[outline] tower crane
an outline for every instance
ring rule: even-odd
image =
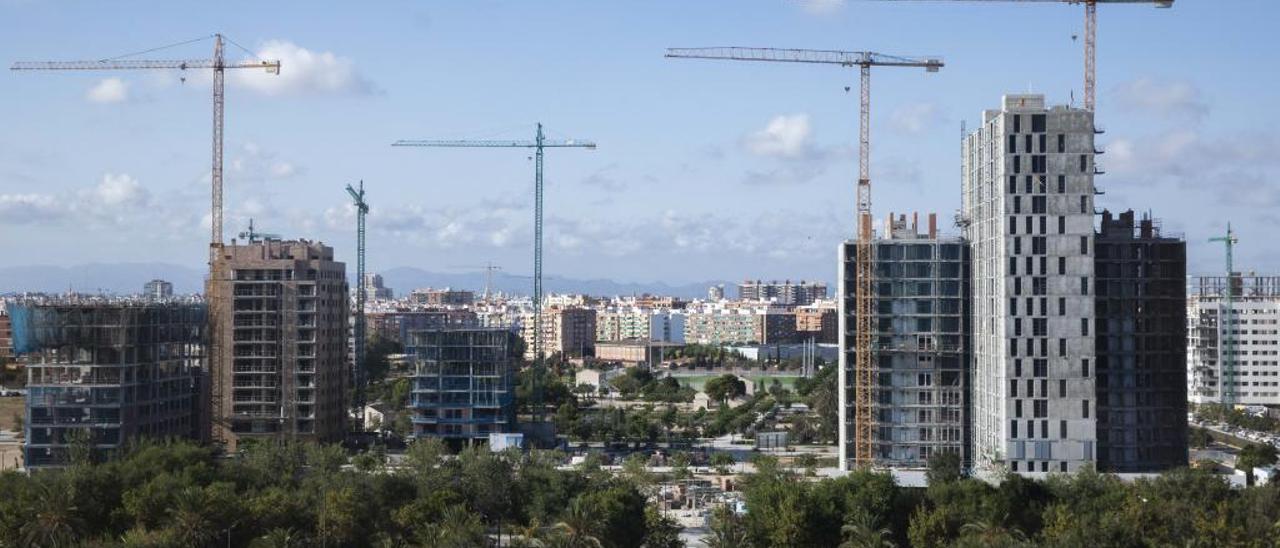
[[[1233,258],[1233,248],[1239,241],[1228,223],[1227,235],[1208,239],[1212,243],[1223,243],[1226,251],[1226,282],[1222,300],[1224,307],[1224,311],[1220,316],[1220,328],[1222,332],[1222,340],[1219,359],[1222,373],[1220,380],[1221,403],[1229,405],[1233,403],[1235,398],[1235,388],[1234,319],[1234,305],[1235,288],[1233,282],[1234,271]]]
[[[1091,112],[1095,112],[1096,96],[1096,80],[1097,8],[1098,4],[1152,4],[1158,8],[1171,8],[1175,0],[951,0],[949,1],[1006,2],[1048,2],[1074,4],[1083,4],[1085,9],[1084,35],[1085,59],[1084,107]],[[904,1],[902,0],[875,0],[879,1]]]
[[[855,461],[860,467],[872,464],[874,427],[872,411],[876,364],[872,352],[871,332],[873,308],[873,273],[872,243],[871,184],[869,172],[870,140],[870,78],[872,66],[924,68],[928,72],[936,72],[945,65],[937,58],[909,58],[864,51],[860,52],[819,50],[728,47],[708,48],[672,48],[667,50],[666,58],[682,58],[830,64],[848,68],[859,67],[860,74],[859,177],[857,187],[857,225],[855,310],[856,331],[855,352]]]
[[[239,233],[238,237],[244,239],[250,243],[253,243],[258,241],[274,239],[277,240],[282,238],[278,234],[255,232],[254,221],[250,217],[247,231],[243,231]]]
[[[354,395],[354,405],[357,415],[363,418],[365,401],[365,370],[366,322],[365,307],[366,297],[365,274],[366,232],[366,218],[369,208],[365,200],[365,192],[362,179],[357,188],[347,185],[346,190],[352,199],[357,215],[357,287],[354,344],[354,361],[353,365],[355,386]]]
[[[477,269],[481,269],[485,271],[485,286],[483,295],[483,299],[487,301],[490,297],[493,284],[493,272],[502,270],[502,267],[489,262],[482,266],[460,266],[455,268]]]
[[[224,35],[215,33],[213,58],[207,59],[150,60],[126,58],[204,40],[210,37],[205,37],[107,59],[87,61],[64,61],[18,62],[11,65],[11,70],[120,70],[175,69],[180,70],[211,69],[213,73],[213,114],[211,238],[211,246],[222,245],[223,203],[223,137],[224,115],[224,74],[226,69],[262,69],[271,74],[279,74],[281,63],[277,60],[253,60],[226,62],[224,58]]]
[[[534,421],[540,424],[543,420],[542,376],[544,368],[542,307],[543,293],[542,274],[543,250],[543,206],[544,184],[543,174],[544,148],[577,148],[596,149],[595,142],[570,139],[555,140],[545,137],[542,123],[537,123],[534,140],[398,140],[391,146],[412,147],[482,148],[522,148],[535,150],[534,266],[533,295],[534,321]]]

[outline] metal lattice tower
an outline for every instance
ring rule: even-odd
[[[1235,287],[1233,281],[1234,277],[1233,248],[1239,242],[1229,223],[1226,236],[1212,238],[1208,241],[1212,243],[1220,242],[1224,244],[1225,250],[1226,282],[1222,297],[1223,312],[1219,316],[1222,336],[1219,353],[1219,362],[1222,373],[1219,383],[1221,391],[1220,397],[1221,403],[1229,405],[1235,402],[1235,384],[1234,325],[1234,301]]]
[[[873,409],[876,366],[873,353],[871,334],[873,307],[873,280],[871,186],[869,171],[870,151],[870,75],[872,66],[916,67],[934,73],[945,65],[939,59],[898,57],[872,52],[761,48],[718,47],[714,48],[669,48],[665,57],[682,58],[832,64],[844,67],[859,67],[860,73],[859,175],[857,186],[857,223],[855,303],[856,338],[855,343],[855,453],[854,458],[859,466],[870,466],[873,458],[874,424]]]
[[[579,148],[596,149],[594,142],[569,139],[565,140],[550,140],[545,137],[542,124],[538,122],[534,140],[403,140],[395,142],[392,146],[472,148],[531,148],[535,150],[534,273],[533,301],[534,315],[534,420],[540,424],[543,420],[543,399],[541,378],[544,368],[542,305],[543,297],[542,271],[543,261],[543,224],[544,188],[543,169],[545,148]]]
[[[366,216],[369,211],[362,180],[357,189],[347,184],[346,189],[352,199],[357,215],[357,283],[356,310],[354,332],[354,363],[355,401],[353,402],[358,416],[362,417],[365,403],[365,387],[366,383],[365,356],[367,331],[365,309],[366,298],[365,277],[366,233]]]

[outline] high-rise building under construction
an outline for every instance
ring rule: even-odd
[[[1095,341],[1090,333],[1095,319],[1093,243],[1095,129],[1092,111],[1065,106],[1047,107],[1042,95],[1006,95],[1001,109],[984,111],[982,126],[965,138],[963,145],[963,206],[961,220],[972,249],[973,333],[973,446],[976,471],[982,473],[1004,467],[1013,472],[1072,472],[1096,460]]]
[[[313,440],[327,442],[339,441],[346,431],[345,389],[349,382],[345,358],[347,342],[348,290],[344,264],[334,261],[332,248],[307,240],[285,241],[271,239],[221,246],[216,249],[206,292],[210,315],[212,380],[211,401],[213,438],[233,450],[242,439],[255,438]]]

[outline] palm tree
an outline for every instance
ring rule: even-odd
[[[22,526],[21,530],[24,546],[55,547],[74,546],[79,541],[79,532],[83,525],[76,514],[75,498],[70,485],[53,485],[42,481],[37,489],[35,518]]]
[[[603,544],[594,534],[600,524],[598,516],[593,513],[580,497],[573,500],[558,523],[553,528],[558,534],[552,540],[552,546],[562,546],[566,548],[600,548]]]
[[[539,521],[535,518],[526,526],[518,527],[511,545],[517,548],[544,548],[546,544],[543,539],[545,532]]]
[[[275,528],[255,540],[249,545],[253,548],[291,548],[305,546],[306,542],[301,533],[292,528]]]
[[[750,546],[746,529],[743,525],[741,518],[728,506],[720,506],[713,511],[710,526],[711,535],[703,540],[708,548],[745,548]]]
[[[962,536],[974,536],[984,545],[990,546],[1014,543],[1022,543],[1027,541],[1027,536],[1018,527],[1007,527],[1003,525],[1004,520],[997,520],[983,519],[975,522],[970,522],[963,525],[960,530]]]
[[[419,539],[423,545],[433,548],[463,548],[484,545],[486,541],[485,536],[486,531],[478,516],[469,512],[464,506],[456,505],[445,509],[439,523],[425,528],[419,535]]]
[[[866,513],[859,513],[850,519],[841,529],[842,537],[848,539],[840,544],[840,548],[896,548],[896,544],[891,540],[892,532],[887,528],[877,528],[875,518]]]
[[[177,493],[175,505],[170,511],[169,525],[176,533],[182,544],[189,546],[201,546],[206,545],[213,541],[218,532],[213,522],[210,512],[216,510],[209,505],[203,488],[192,486],[181,490]]]

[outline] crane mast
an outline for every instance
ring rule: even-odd
[[[1222,372],[1219,381],[1221,403],[1229,405],[1233,404],[1235,399],[1235,384],[1234,315],[1234,304],[1235,288],[1233,284],[1234,271],[1233,256],[1233,248],[1239,241],[1228,223],[1227,235],[1220,237],[1210,238],[1209,243],[1223,243],[1225,248],[1226,281],[1222,301],[1223,311],[1219,316],[1220,320],[1221,340],[1219,355],[1220,368]]]
[[[534,422],[543,423],[543,408],[542,379],[544,364],[542,304],[543,298],[542,268],[543,264],[543,223],[544,185],[543,172],[544,152],[545,148],[579,148],[596,149],[595,142],[574,140],[551,140],[546,138],[542,123],[537,123],[534,140],[399,140],[391,146],[465,148],[531,148],[535,150],[534,263],[533,295],[534,323]]]
[[[665,57],[680,58],[832,64],[844,67],[858,67],[860,76],[859,145],[859,172],[856,194],[855,320],[856,332],[854,350],[855,357],[854,374],[854,460],[859,467],[869,466],[873,463],[874,427],[873,411],[876,366],[871,333],[874,312],[873,281],[873,246],[874,232],[872,228],[870,162],[870,132],[871,68],[880,66],[924,68],[928,72],[935,72],[945,65],[941,60],[933,58],[907,58],[865,51],[860,52],[828,50],[722,47],[708,48],[670,48]]]
[[[363,418],[364,414],[366,377],[366,339],[367,335],[366,312],[365,262],[366,246],[366,218],[369,208],[365,200],[365,192],[362,179],[357,188],[347,185],[346,190],[352,199],[357,215],[357,277],[356,308],[353,343],[353,374],[355,386],[353,406],[357,416]]]

